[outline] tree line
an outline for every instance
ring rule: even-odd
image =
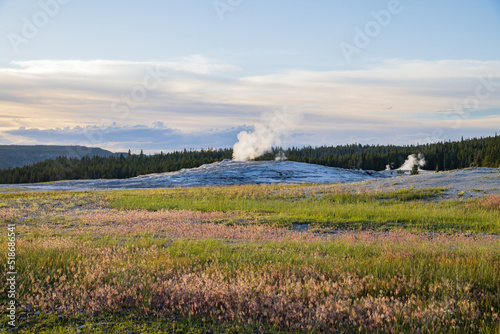
[[[274,160],[278,153],[283,152],[289,160],[350,169],[383,170],[389,164],[393,169],[401,166],[410,154],[423,154],[426,161],[425,170],[445,170],[470,167],[500,167],[500,137],[496,135],[494,137],[478,138],[421,145],[398,146],[394,145],[368,145],[354,144],[337,146],[305,147],[300,148],[294,147],[286,149],[276,148],[256,160]],[[78,158],[68,158],[64,156],[21,167],[0,170],[0,184],[31,183],[64,180],[89,179],[119,179],[133,177],[146,174],[177,171],[184,168],[192,168],[226,159],[232,159],[232,149],[214,149],[197,151],[193,150],[186,150],[152,155],[138,154],[133,154],[105,157],[98,156]]]
[[[184,168],[192,168],[222,160],[232,158],[232,149],[220,149],[218,150],[203,150],[199,151],[189,150],[177,151],[170,153],[162,153],[153,155],[137,154],[123,154],[116,156],[104,157],[98,156],[78,158],[69,158],[65,156],[61,156],[54,159],[50,159],[30,165],[14,168],[0,170],[0,184],[29,183],[45,182],[63,180],[96,179],[123,179],[153,173],[177,171]]]
[[[382,170],[388,165],[393,169],[400,167],[405,161],[409,155],[420,153],[424,155],[426,163],[423,169],[440,171],[471,167],[491,167],[495,168],[500,166],[500,137],[496,135],[494,137],[478,138],[456,141],[441,142],[429,144],[400,146],[392,145],[370,145],[352,144],[333,147],[329,146],[316,147],[290,148],[282,151],[289,160],[349,169]],[[259,160],[271,160],[280,149],[274,149],[271,153],[261,156]]]

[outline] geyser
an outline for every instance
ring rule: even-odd
[[[251,160],[271,151],[274,146],[280,146],[284,138],[288,135],[295,129],[300,118],[299,112],[290,110],[288,107],[271,113],[266,113],[261,116],[263,123],[256,124],[253,131],[249,132],[245,131],[240,132],[237,137],[238,141],[233,147],[233,160],[240,161]],[[279,157],[283,160],[287,157]]]
[[[399,169],[402,170],[410,170],[412,169],[414,165],[416,165],[420,168],[424,166],[425,166],[426,162],[424,157],[420,152],[418,155],[414,154],[408,155],[407,159]]]

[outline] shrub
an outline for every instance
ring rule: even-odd
[[[414,165],[411,170],[410,173],[410,175],[417,175],[419,174],[418,165]]]

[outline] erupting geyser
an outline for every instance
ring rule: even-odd
[[[252,132],[243,131],[238,134],[238,141],[233,147],[233,160],[238,161],[244,161],[254,159],[262,155],[271,151],[273,147],[280,146],[283,140],[289,133],[295,129],[300,117],[299,112],[293,112],[287,109],[283,109],[270,114],[262,114],[263,123],[255,125]],[[280,155],[279,160],[284,160],[287,158]]]
[[[416,154],[409,155],[407,159],[399,169],[402,170],[410,170],[412,169],[414,165],[416,165],[420,168],[425,166],[426,162],[424,157],[420,152],[417,156]]]

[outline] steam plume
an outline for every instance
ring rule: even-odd
[[[275,157],[275,161],[286,161],[288,159],[285,154],[281,149],[276,155]]]
[[[295,129],[300,117],[299,112],[286,109],[278,110],[272,113],[268,113],[261,115],[262,123],[254,126],[254,132],[241,131],[238,135],[238,141],[233,147],[233,160],[242,161],[253,159],[271,151],[274,146],[280,146],[284,138]]]
[[[420,168],[424,166],[425,166],[426,162],[424,156],[420,153],[417,155],[413,154],[409,155],[407,159],[399,169],[402,170],[410,170],[412,169],[414,165],[416,165]]]

